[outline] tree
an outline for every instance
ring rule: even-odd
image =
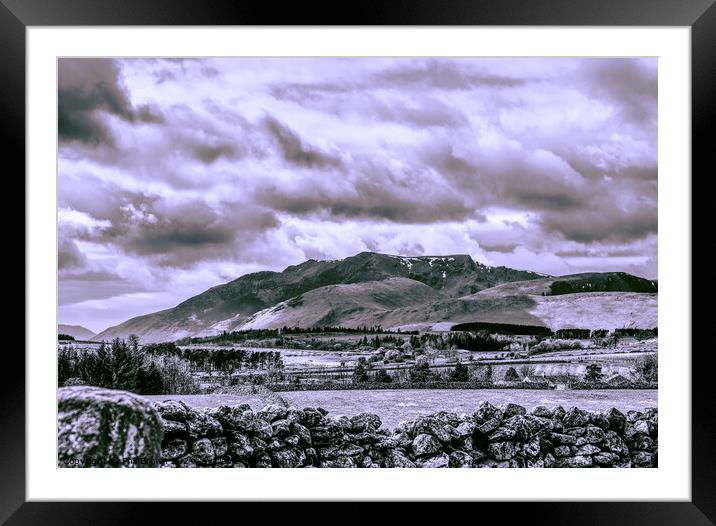
[[[519,380],[519,376],[517,372],[514,367],[509,367],[511,368],[508,368],[504,376],[505,381],[517,381]]]
[[[79,375],[78,368],[78,353],[72,348],[61,348],[58,353],[58,384],[61,385],[68,379]]]
[[[136,352],[138,350],[139,346],[139,337],[135,334],[131,334],[128,336],[127,343],[128,345],[131,350]]]
[[[391,383],[392,381],[392,376],[384,369],[379,369],[376,373],[374,377],[374,382],[377,383]]]
[[[491,364],[487,364],[485,367],[484,372],[484,381],[488,383],[493,383],[493,369]]]
[[[449,379],[455,382],[466,382],[470,380],[470,375],[467,367],[463,365],[459,360],[455,367],[451,372]]]
[[[135,389],[137,372],[139,367],[140,358],[137,352],[130,348],[124,340],[117,338],[112,342],[111,348],[112,362],[112,371],[114,376],[113,387],[117,389],[122,389],[131,391]]]
[[[601,381],[603,377],[602,369],[600,365],[596,363],[592,363],[587,366],[586,371],[584,375],[584,381],[591,383],[596,383]]]
[[[409,378],[411,382],[420,383],[424,383],[428,382],[431,378],[431,374],[428,362],[424,362],[415,365],[409,369]]]
[[[656,354],[649,354],[645,356],[638,358],[630,371],[636,382],[651,383],[658,382],[658,359]]]
[[[150,361],[149,365],[147,366],[140,367],[137,372],[136,383],[136,392],[140,394],[164,394],[164,382],[161,372],[154,361]]]
[[[365,364],[365,358],[360,358],[357,363],[353,371],[353,383],[365,383],[369,381],[369,379]]]
[[[492,365],[488,364],[474,368],[473,379],[479,382],[490,384],[493,382],[493,372]]]
[[[534,370],[532,366],[525,364],[520,367],[519,371],[520,373],[523,378],[527,378],[532,376]]]
[[[111,352],[103,341],[95,354],[92,366],[92,370],[89,377],[83,378],[91,384],[101,387],[113,387],[113,368]]]

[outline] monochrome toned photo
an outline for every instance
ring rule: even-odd
[[[60,58],[57,62],[58,203],[57,467],[259,468],[654,468],[658,466],[657,58],[262,58]]]

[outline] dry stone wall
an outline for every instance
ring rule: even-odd
[[[378,415],[364,413],[351,417],[331,417],[322,408],[285,408],[272,405],[253,412],[247,404],[196,410],[176,400],[153,404],[160,415],[163,434],[160,466],[165,467],[260,467],[416,468],[510,467],[515,468],[632,467],[656,467],[658,459],[658,413],[656,409],[623,413],[614,408],[601,413],[589,412],[576,408],[572,409],[537,407],[529,413],[521,406],[512,403],[499,407],[482,401],[472,415],[440,412],[398,425],[394,430],[383,429]]]

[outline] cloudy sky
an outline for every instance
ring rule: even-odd
[[[279,270],[307,259],[341,259],[365,250],[404,255],[470,254],[479,262],[559,275],[583,271],[617,270],[657,278],[657,59],[290,59],[115,60],[103,59],[60,59],[58,81],[59,182],[58,187],[60,322],[82,324],[96,332],[133,316],[169,307],[210,287],[257,270]]]

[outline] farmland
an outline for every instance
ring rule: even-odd
[[[656,333],[652,331],[625,332],[591,331],[530,335],[508,334],[497,332],[477,331],[404,333],[330,328],[323,330],[256,330],[226,334],[218,337],[181,340],[175,343],[138,345],[137,352],[147,357],[170,356],[181,363],[197,384],[196,390],[205,392],[228,386],[261,384],[282,391],[361,383],[381,383],[386,388],[397,383],[414,382],[417,368],[424,373],[417,382],[475,381],[503,387],[526,387],[515,383],[541,383],[543,388],[573,387],[592,367],[597,375],[590,381],[611,382],[611,387],[625,387],[624,382],[656,383],[656,374],[649,373],[648,378],[634,378],[634,370],[641,362],[655,358],[658,348]],[[60,348],[62,358],[84,352],[97,353],[100,343],[62,342]]]

